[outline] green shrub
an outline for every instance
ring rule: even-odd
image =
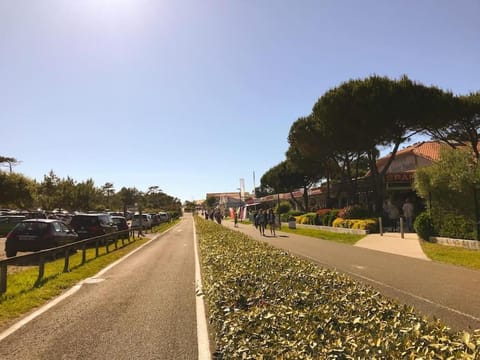
[[[338,216],[344,219],[362,219],[367,217],[368,215],[368,210],[365,208],[358,205],[352,205],[344,208],[339,211]]]
[[[288,215],[295,217],[298,216],[305,214],[301,211],[295,210],[290,210],[288,213]]]
[[[430,216],[427,212],[423,212],[417,216],[414,222],[414,229],[415,231],[421,239],[428,241],[430,237],[434,235],[434,230],[433,223]]]
[[[291,209],[291,205],[290,203],[286,201],[282,201],[276,208],[276,213],[279,214],[284,214],[288,213]]]
[[[474,221],[463,216],[459,216],[454,214],[448,214],[443,217],[440,227],[438,230],[439,236],[461,239],[476,239],[475,232],[476,232],[475,225]]]
[[[254,240],[242,234],[197,217],[196,221],[204,283],[200,290],[206,301],[209,321],[212,331],[214,358],[220,359],[477,359],[480,345],[480,335],[477,331],[452,333],[449,328],[439,321],[429,321],[409,307],[382,296],[377,290],[351,278],[259,241]]]
[[[339,217],[333,221],[332,226],[337,227],[353,229],[366,230],[370,233],[378,232],[378,220],[374,218],[366,219],[343,219]]]
[[[338,209],[331,209],[323,218],[323,225],[328,226],[332,226],[333,221],[337,218],[339,211]]]

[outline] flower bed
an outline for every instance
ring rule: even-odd
[[[209,318],[215,341],[214,359],[443,359],[475,359],[479,356],[480,332],[452,334],[441,322],[431,322],[416,314],[412,309],[389,300],[373,289],[351,279],[345,275],[326,269],[238,233],[197,217],[205,299],[209,310]]]

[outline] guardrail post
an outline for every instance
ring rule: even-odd
[[[100,241],[96,240],[95,245],[95,253],[96,255],[94,256],[98,257],[99,255],[99,242]]]
[[[64,261],[64,267],[63,271],[64,273],[69,272],[69,249],[65,249],[64,256],[65,260]]]
[[[86,263],[86,246],[84,243],[82,246],[82,265]]]
[[[115,238],[114,243],[115,250],[119,249],[118,248],[117,241],[118,243],[118,238]]]
[[[36,285],[38,285],[41,281],[43,279],[45,267],[45,261],[44,256],[40,256],[39,261],[39,272],[38,277],[36,281]]]
[[[6,292],[7,290],[7,266],[6,264],[2,264],[0,267],[0,294],[2,294]]]

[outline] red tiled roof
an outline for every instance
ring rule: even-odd
[[[438,161],[440,156],[440,149],[449,147],[449,145],[439,141],[426,141],[424,142],[419,142],[400,150],[398,150],[395,156],[396,158],[407,154],[411,154],[433,161]],[[391,153],[377,160],[377,166],[380,167],[384,165],[387,162],[391,155]]]

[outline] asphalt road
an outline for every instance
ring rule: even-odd
[[[480,301],[478,293],[480,286],[480,272],[460,267],[391,254],[334,242],[286,233],[277,232],[277,237],[262,237],[252,225],[239,224],[238,228],[233,228],[233,222],[223,221],[224,225],[243,232],[259,240],[265,241],[275,246],[308,259],[318,264],[347,274],[374,287],[386,296],[413,307],[422,314],[432,319],[437,318],[454,330],[465,330],[480,329]]]
[[[77,291],[0,342],[0,358],[4,360],[11,359],[120,359],[198,359],[195,301],[195,263],[192,218],[187,216],[183,221],[97,278],[91,279]]]

